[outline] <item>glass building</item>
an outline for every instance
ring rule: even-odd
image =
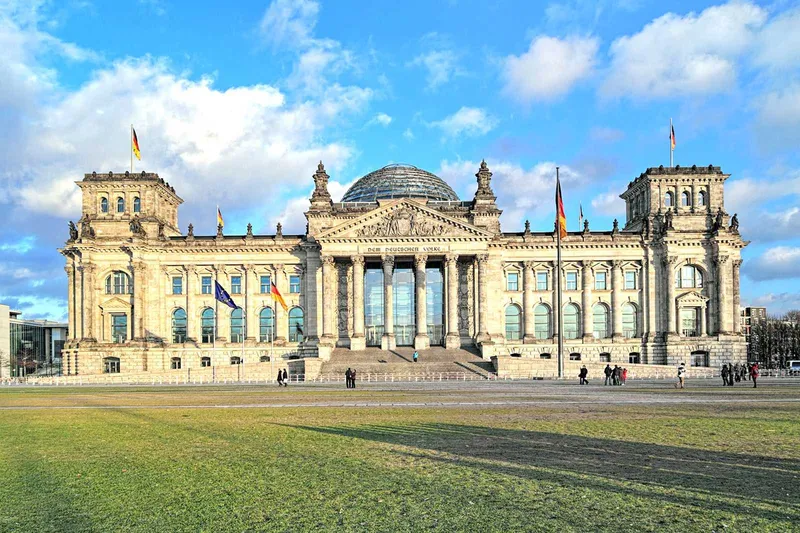
[[[60,375],[62,371],[62,350],[67,337],[67,325],[47,320],[26,320],[21,318],[21,312],[12,311],[6,306],[0,305],[0,342],[0,378],[21,377],[32,375]]]

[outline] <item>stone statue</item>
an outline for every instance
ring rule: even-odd
[[[81,235],[80,233],[81,238],[95,238],[95,231],[91,226],[88,218],[84,217],[84,218],[81,224]]]
[[[315,185],[315,190],[313,191],[311,200],[312,204],[317,203],[330,203],[332,200],[327,188],[328,186],[329,176],[326,172],[322,162],[320,160],[317,171],[313,174],[313,178]]]
[[[187,236],[190,237],[194,237],[194,231],[193,224],[190,223],[188,226],[188,231]]]
[[[217,237],[221,238],[222,236],[223,238],[223,226],[222,224],[218,224],[217,231]]]
[[[674,230],[673,221],[673,214],[671,210],[667,210],[666,214],[665,215],[665,230]]]
[[[718,231],[723,228],[724,224],[724,216],[721,208],[720,208],[717,213],[715,222],[714,227],[715,231]]]
[[[524,233],[527,235],[531,234],[530,233],[530,224],[529,220],[526,220],[525,222],[524,229]]]
[[[166,240],[165,229],[165,224],[163,223],[159,223],[158,228],[158,238],[162,240]]]
[[[131,220],[130,225],[130,230],[133,234],[141,236],[145,236],[145,232],[141,222],[137,216]]]
[[[73,221],[69,221],[69,239],[70,241],[74,241],[78,239],[78,231],[76,226],[74,222]]]
[[[612,234],[618,234],[619,232],[619,223],[617,219],[614,219],[613,221]]]
[[[475,195],[476,198],[490,199],[495,197],[490,184],[492,175],[493,175],[485,161],[486,160],[482,160],[478,173],[475,175],[478,182],[478,188]]]
[[[644,217],[643,220],[641,232],[644,237],[648,237],[650,232],[650,220],[648,217]]]
[[[585,218],[584,223],[583,231],[584,233],[588,233],[590,232],[589,225],[589,220]]]
[[[282,224],[279,222],[278,221],[276,228],[276,238],[279,239],[283,238],[282,229]]]
[[[247,237],[253,237],[252,224],[250,223],[248,223],[247,228]]]
[[[738,216],[735,212],[733,216],[731,219],[730,228],[731,232],[739,234],[739,225]]]

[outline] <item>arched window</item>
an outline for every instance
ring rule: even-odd
[[[260,312],[259,319],[259,328],[260,332],[259,338],[260,342],[271,342],[274,332],[274,319],[273,310],[267,306]]]
[[[241,308],[236,308],[231,313],[230,321],[231,335],[231,342],[242,343],[245,336],[245,329],[243,317],[243,312]]]
[[[303,310],[298,307],[294,307],[289,312],[289,318],[288,322],[289,332],[288,331],[289,338],[289,342],[303,342],[304,334],[304,325]]]
[[[675,288],[703,288],[703,275],[700,269],[692,265],[685,265],[675,272]]]
[[[608,307],[601,303],[599,303],[594,305],[592,309],[593,323],[593,334],[596,339],[600,339],[609,337],[609,312]]]
[[[122,214],[125,210],[125,201],[123,197],[118,197],[117,202],[117,212]]]
[[[141,209],[141,201],[139,197],[135,197],[133,201],[133,209],[134,213],[140,213]]]
[[[120,271],[115,271],[106,278],[105,284],[106,294],[128,294],[132,292],[132,285],[130,282],[130,278],[127,273]]]
[[[685,191],[681,194],[681,206],[686,207],[690,206],[691,205],[691,201],[689,192]]]
[[[512,304],[507,306],[505,311],[506,335],[506,340],[519,340],[521,337],[521,311],[518,305]]]
[[[563,316],[563,333],[565,339],[577,339],[580,334],[580,311],[576,304],[570,303],[564,307]]]
[[[201,318],[201,343],[213,343],[215,339],[215,314],[213,308],[207,308],[202,311]]]
[[[698,197],[697,202],[698,206],[705,206],[706,204],[706,192],[704,191],[700,191],[698,195]]]
[[[173,310],[172,317],[172,331],[173,343],[184,343],[187,335],[187,315],[185,310],[181,308]]]
[[[674,201],[673,192],[669,191],[665,193],[664,202],[665,207],[671,207],[674,205]]]
[[[100,209],[102,213],[108,213],[109,209],[109,205],[108,200],[106,197],[102,197],[100,201]]]
[[[534,334],[536,339],[546,339],[551,337],[550,329],[550,312],[549,307],[544,304],[538,304],[534,309]]]
[[[173,370],[178,370],[182,368],[182,362],[180,357],[172,357],[171,360],[171,364],[170,368]]]
[[[636,307],[631,303],[625,303],[622,308],[622,320],[623,336],[626,338],[633,338],[638,337],[637,324],[637,316]]]

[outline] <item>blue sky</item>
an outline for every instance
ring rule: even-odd
[[[503,212],[503,230],[520,231],[526,218],[536,231],[552,228],[552,181],[555,164],[561,165],[569,226],[576,230],[579,201],[593,229],[609,229],[614,218],[624,219],[624,207],[617,195],[647,167],[668,164],[668,126],[674,120],[678,143],[674,161],[681,165],[719,165],[732,176],[726,186],[726,210],[739,213],[743,237],[752,241],[744,254],[742,300],[775,313],[800,307],[800,30],[800,5],[795,2],[672,2],[667,5],[635,0],[526,2],[505,0],[421,2],[310,1],[218,2],[68,0],[61,2],[0,0],[0,240],[0,300],[32,317],[65,318],[66,278],[58,248],[67,238],[67,221],[80,218],[80,200],[75,182],[86,172],[124,171],[129,165],[128,126],[135,124],[143,153],[135,168],[159,172],[186,201],[179,214],[182,229],[192,222],[198,234],[214,232],[214,205],[221,204],[229,233],[244,233],[247,222],[266,234],[281,220],[286,233],[301,232],[317,160],[323,159],[331,177],[331,193],[339,197],[355,179],[390,162],[410,163],[443,176],[465,200],[473,196],[478,163],[484,157],[494,173],[493,185]]]

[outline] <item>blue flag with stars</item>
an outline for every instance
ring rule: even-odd
[[[233,309],[237,309],[238,307],[234,302],[228,292],[215,280],[215,298],[219,301]]]

